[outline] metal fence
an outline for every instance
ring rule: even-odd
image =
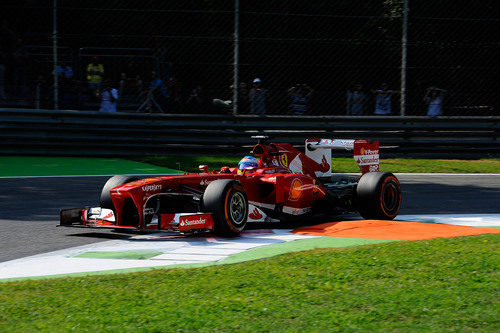
[[[2,24],[0,70],[0,106],[92,110],[99,110],[105,86],[110,85],[119,91],[118,111],[206,114],[313,115],[372,115],[376,113],[413,116],[497,116],[500,105],[500,87],[495,83],[499,76],[500,28],[496,0],[482,0],[465,4],[450,0],[429,3],[406,0],[373,0],[311,1],[289,0],[250,1],[231,0],[141,1],[3,0],[0,5]],[[88,67],[93,62],[103,73],[89,76]]]
[[[158,156],[165,155],[234,154],[239,157],[249,152],[256,142],[255,135],[270,137],[270,142],[287,142],[303,150],[305,140],[309,138],[331,138],[344,139],[361,138],[380,142],[382,158],[401,157],[446,158],[479,158],[500,156],[500,117],[443,117],[432,119],[427,117],[401,116],[382,117],[376,116],[315,116],[293,117],[278,115],[270,115],[263,117],[252,115],[199,115],[144,113],[108,113],[93,111],[63,111],[20,109],[0,109],[0,154],[33,155],[100,156],[117,156],[124,157],[150,155]],[[348,152],[337,151],[336,156],[349,156]]]

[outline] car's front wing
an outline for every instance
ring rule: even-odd
[[[64,209],[60,211],[60,226],[71,227],[104,228],[109,229],[142,230],[175,231],[185,233],[200,231],[213,231],[214,225],[212,214],[199,212],[193,213],[160,214],[158,218],[153,219],[151,222],[144,226],[136,226],[120,225],[116,220],[113,210],[99,207],[87,207],[83,208]]]

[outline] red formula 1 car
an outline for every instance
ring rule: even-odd
[[[217,235],[230,236],[239,234],[248,222],[277,222],[306,217],[315,213],[359,212],[365,219],[393,219],[398,213],[401,203],[401,191],[399,182],[393,174],[379,171],[379,142],[370,143],[366,140],[320,139],[307,139],[304,154],[288,143],[267,143],[263,139],[252,149],[252,155],[258,159],[259,165],[241,168],[224,167],[219,170],[209,172],[207,165],[200,166],[200,173],[162,176],[142,179],[129,176],[115,176],[109,179],[102,189],[99,207],[93,207],[60,210],[60,226],[94,227],[120,229],[172,231],[188,233],[213,231]],[[361,177],[342,174],[331,174],[331,153],[332,149],[352,150],[362,173]]]

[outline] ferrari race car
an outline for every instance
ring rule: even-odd
[[[60,226],[145,230],[172,231],[183,233],[211,232],[223,236],[233,236],[239,234],[249,222],[279,222],[302,218],[315,214],[327,214],[343,212],[359,212],[365,219],[392,219],[399,213],[402,197],[399,181],[393,174],[379,171],[379,141],[332,139],[309,139],[305,141],[305,154],[287,143],[266,143],[262,137],[247,159],[256,158],[259,163],[251,165],[240,163],[240,167],[223,167],[219,170],[209,171],[207,165],[199,165],[200,172],[154,177],[141,179],[133,176],[114,176],[104,184],[100,198],[100,207],[91,207],[60,210]],[[342,174],[331,174],[331,154],[334,149],[351,150],[361,171],[361,177]]]

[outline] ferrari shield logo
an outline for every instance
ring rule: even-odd
[[[282,154],[280,157],[281,164],[286,167],[288,167],[288,159],[286,154]]]

